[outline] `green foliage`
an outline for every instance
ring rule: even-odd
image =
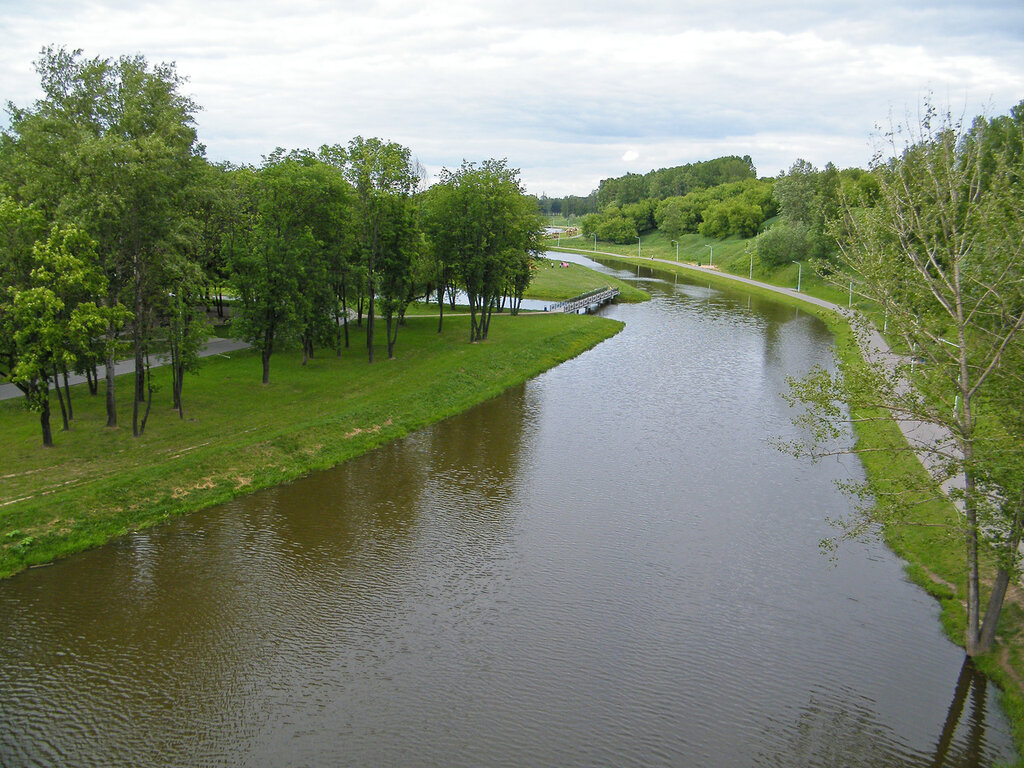
[[[57,380],[58,373],[94,356],[98,341],[108,327],[124,321],[126,312],[121,306],[107,307],[97,305],[95,298],[106,292],[106,280],[95,267],[95,243],[84,233],[76,229],[59,230],[55,228],[46,242],[34,246],[28,281],[22,287],[12,286],[0,302],[0,328],[9,339],[7,349],[11,366],[7,376],[26,394],[25,406],[42,415],[43,445],[53,445],[49,429],[49,385]]]
[[[539,245],[540,220],[531,199],[522,192],[517,169],[509,168],[506,161],[490,159],[478,165],[466,161],[456,170],[443,169],[440,180],[423,199],[423,217],[425,230],[435,254],[445,253],[455,279],[468,295],[471,315],[471,342],[487,338],[491,314],[516,273],[523,279],[523,256],[534,253]]]
[[[413,159],[409,149],[395,142],[387,142],[375,137],[368,139],[357,135],[345,148],[338,145],[321,147],[319,157],[339,169],[353,189],[353,235],[360,271],[365,279],[365,294],[368,298],[367,337],[368,358],[372,363],[374,354],[375,302],[378,286],[378,264],[386,249],[393,250],[398,244],[394,236],[402,233],[399,239],[406,244],[414,239],[409,230],[410,220],[408,207],[412,205],[412,196],[420,182],[423,170]],[[399,258],[398,254],[390,253],[392,259]]]
[[[982,548],[987,546],[1006,564],[999,577],[1006,580],[1015,568],[1024,514],[1024,485],[1019,462],[1007,459],[1019,452],[1020,433],[986,429],[986,403],[999,398],[1000,371],[1006,371],[1019,393],[1024,325],[1024,195],[1021,191],[1022,165],[1010,142],[988,140],[989,123],[979,118],[970,129],[926,105],[920,125],[903,127],[890,133],[888,158],[878,158],[873,172],[879,189],[872,208],[844,207],[841,223],[834,229],[842,259],[834,276],[840,284],[856,280],[861,292],[884,310],[888,332],[899,338],[914,357],[914,365],[874,363],[868,377],[850,374],[826,388],[799,390],[812,412],[827,420],[836,418],[823,404],[829,398],[850,402],[853,407],[869,402],[897,418],[929,424],[915,440],[915,450],[926,456],[938,481],[961,476],[964,484],[948,492],[963,510],[958,529],[965,544],[967,619],[964,644],[970,656],[985,650],[992,640],[1002,600],[992,603],[982,626],[979,566]],[[783,185],[783,212],[802,210],[791,200],[808,194],[812,174],[804,168]],[[867,515],[892,516],[898,496],[876,497]],[[867,386],[869,379],[883,384]]]
[[[769,267],[777,267],[793,261],[803,261],[810,257],[813,251],[812,240],[806,226],[801,223],[782,220],[758,235],[753,247],[760,263]]]
[[[756,178],[756,172],[750,157],[727,156],[705,161],[652,171],[644,175],[631,173],[621,177],[605,179],[600,182],[597,197],[599,207],[602,211],[609,206],[621,206],[649,199],[657,201],[674,196],[682,196],[697,190]]]

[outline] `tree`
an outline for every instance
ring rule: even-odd
[[[288,161],[267,159],[259,172],[248,172],[245,177],[248,221],[243,230],[247,235],[246,241],[232,254],[231,269],[234,285],[242,304],[233,323],[233,332],[260,352],[263,384],[270,384],[270,361],[277,345],[297,328],[301,298],[299,278],[300,252],[313,247],[312,238],[304,221],[291,204],[291,176],[294,169]]]
[[[49,384],[57,382],[59,372],[74,364],[79,357],[85,355],[111,322],[121,322],[127,318],[111,316],[127,312],[122,308],[107,308],[99,306],[88,298],[104,293],[103,276],[93,265],[94,244],[86,234],[78,230],[54,230],[47,240],[34,246],[31,272],[26,286],[7,289],[7,300],[0,307],[0,331],[11,340],[11,369],[8,376],[26,396],[26,407],[39,413],[44,447],[53,445],[50,417]],[[67,409],[58,385],[57,389],[65,430],[69,429]]]
[[[443,169],[440,180],[426,201],[427,231],[433,241],[432,248],[449,252],[457,280],[466,291],[469,299],[471,320],[470,341],[478,341],[487,338],[492,311],[498,304],[518,256],[535,248],[539,240],[540,221],[533,201],[525,195],[520,185],[518,171],[507,166],[507,161],[491,159],[478,165],[466,161],[456,170]]]
[[[756,237],[754,248],[760,263],[767,266],[779,266],[794,261],[801,261],[811,257],[810,242],[806,226],[800,223],[793,223],[786,221],[779,221]]]
[[[394,142],[385,142],[378,138],[365,139],[358,136],[351,140],[346,148],[335,145],[321,147],[320,158],[340,168],[354,191],[355,237],[358,250],[366,271],[366,294],[368,298],[367,331],[368,361],[373,362],[374,331],[377,264],[387,241],[386,230],[389,225],[388,216],[396,216],[403,221],[405,214],[400,208],[411,203],[410,198],[420,182],[422,171],[412,158],[410,150]]]
[[[454,258],[449,248],[447,235],[449,227],[447,216],[455,202],[444,198],[455,195],[454,185],[449,184],[435,184],[422,194],[419,207],[420,223],[425,239],[425,282],[435,288],[439,311],[438,334],[443,331],[444,306],[445,294],[455,281]]]
[[[1005,552],[1004,542],[1019,540],[1020,516],[998,498],[1016,503],[1021,488],[1004,486],[992,458],[1019,451],[1019,442],[992,440],[998,430],[986,430],[986,423],[999,420],[988,399],[1000,380],[1009,377],[1019,388],[1021,332],[1024,327],[1024,205],[1021,164],[1010,152],[988,150],[991,124],[980,118],[970,129],[927,106],[920,126],[896,128],[887,135],[889,159],[878,156],[872,166],[879,188],[875,206],[864,210],[846,205],[836,231],[842,259],[839,284],[855,279],[861,292],[886,312],[888,331],[900,340],[915,362],[890,369],[880,362],[869,362],[864,369],[847,369],[843,378],[818,370],[794,392],[810,405],[809,418],[820,420],[816,438],[833,437],[844,414],[836,403],[869,404],[896,418],[931,426],[932,436],[914,440],[910,448],[926,456],[939,483],[961,474],[963,486],[946,488],[960,510],[959,529],[964,543],[967,584],[966,651],[972,656],[988,649],[1001,608],[1001,598],[991,603],[981,624],[979,547],[987,543]],[[899,514],[899,498],[881,498],[865,512],[872,517]]]
[[[382,213],[381,250],[377,265],[379,292],[386,323],[387,353],[389,359],[393,358],[399,323],[395,319],[397,315],[403,314],[410,300],[414,281],[414,262],[420,243],[419,233],[416,226],[415,213],[408,199],[394,197],[384,202],[389,209]]]
[[[160,308],[161,326],[170,356],[169,362],[172,375],[172,407],[179,412],[179,418],[183,419],[183,398],[184,373],[197,373],[199,366],[199,353],[210,336],[210,325],[204,312],[200,310],[202,289],[204,284],[203,272],[198,264],[182,257],[168,267],[174,272],[171,281],[175,290],[168,293],[164,305]]]
[[[131,314],[111,313],[111,317],[132,317],[130,331],[136,365],[136,396],[133,411],[133,433],[138,435],[138,401],[142,395],[146,356],[155,318],[153,304],[168,288],[159,283],[162,261],[175,247],[178,229],[187,209],[184,200],[200,149],[193,124],[196,105],[180,92],[184,82],[171,63],[151,67],[142,56],[84,60],[80,51],[45,48],[37,64],[44,96],[30,108],[10,107],[11,123],[4,137],[5,172],[17,198],[37,205],[51,223],[71,223],[87,232],[96,243],[96,257],[109,287],[105,305],[112,308],[123,301],[133,308]],[[107,393],[108,427],[117,425],[112,359],[107,361]],[[111,327],[106,334],[112,343],[122,329]]]

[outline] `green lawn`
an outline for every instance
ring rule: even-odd
[[[384,345],[377,347],[375,364],[366,363],[363,333],[353,333],[351,349],[338,356],[324,349],[304,367],[298,352],[278,353],[271,358],[271,384],[261,386],[259,356],[249,351],[205,359],[199,375],[187,377],[184,393],[185,420],[170,409],[169,370],[153,369],[157,392],[149,425],[140,439],[130,437],[130,375],[117,379],[121,428],[106,429],[103,397],[89,397],[83,386],[74,389],[75,418],[70,432],[60,432],[59,413],[55,415],[55,448],[42,449],[37,416],[25,411],[20,400],[0,402],[0,423],[4,436],[0,449],[0,576],[99,544],[136,528],[336,464],[425,425],[457,413],[590,348],[622,328],[618,322],[596,316],[551,314],[494,317],[487,342],[469,344],[468,317],[446,318],[442,335],[436,332],[436,318],[410,318],[400,331],[394,360],[387,360]]]
[[[576,297],[595,289],[609,287],[617,287],[621,291],[618,300],[629,303],[650,300],[650,295],[629,283],[608,275],[602,274],[583,266],[569,262],[567,267],[561,267],[559,261],[538,258],[538,268],[525,295],[528,298],[562,301]]]

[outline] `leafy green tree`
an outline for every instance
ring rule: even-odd
[[[102,294],[105,289],[103,276],[94,266],[94,244],[86,234],[78,230],[54,230],[48,239],[34,247],[31,272],[26,286],[8,288],[6,300],[0,307],[0,330],[11,339],[11,360],[13,364],[8,376],[25,395],[27,408],[39,413],[44,447],[54,445],[50,423],[49,382],[57,383],[59,373],[88,352],[110,323],[125,320],[110,315],[127,313],[123,307],[104,308],[87,298]],[[69,428],[65,402],[58,387],[58,397],[64,419],[64,430]]]
[[[412,205],[411,198],[420,182],[421,170],[412,157],[409,149],[394,142],[386,142],[378,138],[366,139],[358,135],[350,141],[347,147],[335,146],[321,146],[320,158],[340,168],[354,191],[355,242],[366,274],[366,295],[368,299],[367,330],[367,348],[369,361],[373,363],[374,345],[375,300],[377,293],[377,264],[389,242],[388,227],[405,220],[406,214],[402,207]],[[387,217],[397,217],[396,221],[389,221]]]
[[[843,378],[820,371],[797,387],[797,394],[810,405],[809,418],[817,424],[817,437],[829,438],[844,417],[836,403],[872,404],[901,420],[923,424],[910,448],[925,455],[938,482],[961,476],[962,486],[947,486],[947,493],[959,506],[967,578],[965,647],[970,656],[988,650],[1002,602],[991,603],[981,624],[979,549],[984,544],[1000,545],[1019,536],[1019,517],[1007,518],[1007,507],[992,504],[994,485],[1002,484],[987,458],[1019,450],[1019,442],[995,444],[984,441],[990,397],[1004,375],[1020,383],[1021,335],[1024,327],[1024,177],[1020,164],[1008,152],[987,152],[990,123],[980,118],[969,131],[949,116],[926,107],[921,125],[894,131],[888,135],[890,159],[878,158],[873,167],[879,190],[874,208],[845,208],[836,233],[842,256],[839,284],[855,279],[861,292],[887,313],[888,329],[923,366],[898,365],[892,370],[882,362],[871,362],[863,369],[847,369]],[[884,497],[863,509],[868,518],[900,518],[902,497]],[[1015,500],[1019,487],[1000,487],[996,496]]]
[[[386,322],[387,352],[389,359],[393,358],[399,324],[395,318],[403,313],[411,298],[415,281],[414,261],[421,244],[414,211],[407,198],[394,197],[384,202],[391,210],[383,212],[382,221],[387,223],[381,234],[381,250],[377,265],[379,293]]]
[[[210,337],[210,324],[200,307],[205,280],[203,271],[198,263],[184,258],[179,258],[167,267],[174,273],[168,280],[175,289],[166,295],[166,301],[157,309],[161,320],[160,327],[170,355],[169,363],[172,375],[172,407],[179,412],[179,418],[183,419],[183,390],[185,373],[196,373],[199,369],[199,354]]]
[[[760,263],[768,267],[780,266],[793,261],[802,261],[811,257],[811,240],[804,224],[781,221],[757,235],[754,245],[754,250]]]
[[[434,250],[444,249],[449,253],[457,280],[467,293],[470,305],[471,323],[470,341],[478,341],[487,338],[492,312],[498,304],[519,256],[536,248],[539,239],[540,221],[534,204],[521,188],[518,171],[507,166],[507,161],[491,159],[478,165],[464,161],[458,170],[443,169],[440,180],[425,201],[426,231],[433,241]]]
[[[434,184],[421,195],[419,210],[421,228],[425,239],[423,280],[436,291],[439,310],[438,334],[442,332],[443,326],[445,295],[448,290],[455,282],[455,260],[449,247],[448,236],[449,222],[447,217],[456,204],[453,198],[456,193],[454,184]]]
[[[621,212],[624,217],[633,219],[637,233],[642,234],[653,231],[656,227],[655,214],[657,207],[657,202],[651,199],[646,199],[638,202],[626,205],[622,207]]]
[[[46,48],[37,64],[44,96],[30,108],[10,107],[11,121],[4,137],[5,176],[17,198],[35,204],[50,222],[69,222],[85,230],[97,244],[96,259],[108,283],[107,307],[125,302],[133,312],[110,315],[132,317],[130,331],[136,365],[136,396],[133,411],[133,434],[138,434],[138,400],[142,394],[146,356],[155,321],[154,304],[168,287],[159,283],[162,260],[175,248],[181,222],[186,213],[185,195],[196,167],[193,160],[201,151],[194,128],[195,103],[181,93],[184,82],[171,63],[151,67],[142,56],[84,60],[80,51]],[[113,381],[113,360],[107,360],[107,396],[108,426],[117,426]],[[121,328],[110,327],[106,335],[113,342]]]

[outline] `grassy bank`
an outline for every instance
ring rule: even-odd
[[[362,333],[353,334],[352,347],[339,357],[326,350],[303,367],[298,353],[274,354],[271,364],[271,385],[261,386],[259,356],[248,351],[206,360],[200,374],[186,379],[184,421],[169,407],[169,370],[154,368],[155,404],[145,435],[135,440],[130,432],[130,376],[118,377],[121,429],[106,429],[103,397],[89,397],[81,386],[74,393],[75,418],[70,432],[55,432],[55,448],[42,449],[37,417],[24,411],[20,400],[0,402],[0,418],[5,438],[0,447],[0,576],[103,543],[118,535],[346,460],[425,425],[458,413],[590,348],[622,328],[619,323],[601,317],[545,314],[517,317],[495,316],[487,342],[468,344],[468,317],[447,318],[443,335],[429,318],[410,318],[400,332],[394,360],[388,361],[382,347],[373,366],[366,363]]]
[[[889,547],[906,562],[905,570],[909,578],[935,598],[941,606],[940,620],[947,637],[962,647],[966,623],[967,578],[963,537],[959,533],[959,514],[950,501],[940,499],[941,493],[937,490],[921,496],[906,520],[885,524],[881,534]],[[872,421],[855,421],[878,414],[851,407],[860,460],[872,489],[878,495],[904,492],[907,487],[933,488],[934,483],[916,457],[906,449],[907,443],[897,424],[889,418]],[[1024,764],[1024,612],[1019,593],[1011,589],[1004,604],[996,643],[989,653],[975,658],[975,664],[1001,689],[1001,704],[1012,726],[1014,738],[1020,752],[1016,765]],[[849,325],[827,310],[809,307],[829,325],[835,335],[837,351],[841,364],[859,361],[861,353]],[[996,572],[990,558],[982,573],[982,607],[987,603],[989,586]]]
[[[649,294],[626,282],[575,263],[568,262],[566,267],[560,266],[560,262],[539,257],[537,261],[539,266],[525,295],[528,298],[562,301],[577,297],[591,290],[608,287],[614,287],[620,290],[618,301],[632,303],[651,300]]]

